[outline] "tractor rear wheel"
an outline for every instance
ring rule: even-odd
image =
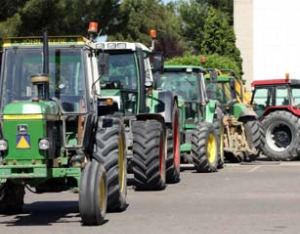
[[[24,185],[22,185],[16,184],[9,180],[3,184],[0,185],[0,213],[3,214],[17,214],[22,212],[22,208],[24,203],[24,198],[25,192]]]
[[[260,123],[258,120],[248,120],[244,122],[244,127],[245,133],[249,148],[250,148],[253,153],[249,155],[248,156],[250,161],[256,160],[259,156],[260,151],[262,142],[261,128]]]
[[[192,135],[192,154],[193,162],[198,172],[213,172],[217,171],[218,164],[219,160],[218,157],[219,155],[217,141],[217,135],[214,128],[213,124],[205,122],[198,125],[194,131]]]
[[[264,154],[268,157],[273,160],[292,160],[298,157],[298,151],[300,148],[300,121],[298,117],[289,112],[285,111],[274,111],[265,117],[262,123],[265,130],[265,143],[263,147]]]
[[[122,123],[120,118],[114,117],[100,117],[98,121],[98,126],[95,137],[95,141],[93,157],[98,161],[103,163],[106,171],[108,192],[107,210],[113,212],[117,212],[125,210],[127,206],[126,202],[127,190],[127,172],[125,142],[125,131]]]
[[[147,120],[145,121],[136,121],[132,123],[133,141],[133,171],[136,189],[139,190],[161,190],[165,188],[166,177],[165,166],[165,158],[166,148],[165,135],[165,131],[162,124],[156,120]]]
[[[103,223],[106,212],[107,204],[107,180],[104,166],[96,160],[92,160],[91,162],[88,162],[82,172],[80,189],[79,194],[79,208],[82,221],[83,225],[99,225]]]
[[[179,117],[179,113],[177,105],[175,105],[173,109],[173,118],[172,129],[168,128],[167,131],[167,148],[166,169],[166,182],[169,183],[176,183],[180,181],[180,134]]]

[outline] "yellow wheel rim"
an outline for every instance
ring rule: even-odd
[[[119,140],[119,172],[119,184],[120,192],[123,193],[125,186],[125,180],[126,182],[125,173],[125,167],[124,150],[123,139],[122,135],[120,135]]]
[[[215,137],[213,133],[210,133],[208,137],[207,150],[207,155],[209,163],[211,163],[211,164],[215,162],[217,158],[217,150],[216,141]]]
[[[106,204],[106,182],[103,176],[103,175],[102,173],[102,177],[101,177],[99,189],[100,189],[99,194],[100,196],[99,200],[100,204],[100,210],[102,214],[105,210]]]

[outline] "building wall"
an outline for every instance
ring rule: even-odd
[[[249,83],[253,80],[265,79],[284,78],[286,73],[290,73],[290,77],[300,79],[300,37],[299,20],[300,0],[295,0],[234,0],[234,26],[237,39],[237,45],[241,51],[243,60],[244,77]]]
[[[253,0],[234,0],[234,27],[236,35],[237,41],[236,40],[237,46],[241,51],[241,55],[243,59],[243,69],[244,73],[243,78],[247,80],[247,87],[250,88],[250,84],[252,80],[253,74]]]

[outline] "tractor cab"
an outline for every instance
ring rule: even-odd
[[[288,109],[293,112],[297,115],[299,115],[300,99],[300,80],[292,79],[274,79],[272,80],[258,80],[252,82],[252,87],[254,87],[253,96],[251,102],[253,106],[254,110],[261,119],[271,111],[277,109]]]
[[[122,113],[126,116],[134,115],[138,113],[144,113],[147,111],[146,104],[146,97],[147,93],[145,89],[152,88],[153,84],[153,79],[152,70],[149,58],[152,52],[147,47],[140,43],[118,42],[103,42],[95,44],[98,50],[109,54],[109,72],[100,78],[100,86],[96,89],[99,94],[101,89],[100,103],[110,97],[113,101],[112,107],[109,111]],[[108,110],[104,105],[103,109]]]
[[[156,80],[156,85],[158,89],[167,90],[171,90],[177,94],[184,104],[184,109],[181,108],[181,114],[182,118],[186,119],[186,124],[197,124],[205,119],[205,104],[208,99],[205,91],[204,74],[204,70],[200,67],[193,66],[171,65],[165,65],[163,71],[160,75]]]
[[[59,144],[52,142],[51,145],[59,146],[64,146],[67,148],[74,149],[82,147],[84,135],[83,136],[88,110],[87,100],[90,96],[87,86],[86,74],[88,56],[85,50],[83,38],[77,37],[54,37],[49,39],[49,70],[47,76],[43,75],[43,51],[41,38],[9,38],[4,40],[3,66],[1,80],[1,98],[0,113],[4,122],[3,126],[4,132],[8,132],[8,128],[15,128],[9,123],[4,120],[14,120],[20,122],[19,126],[24,119],[33,118],[47,121],[45,135],[52,134],[56,135],[56,138],[61,140]],[[28,148],[35,149],[36,139],[32,139],[28,142]],[[35,135],[35,131],[28,126],[28,130],[27,134]],[[8,145],[12,146],[14,141],[13,136],[7,136],[12,142]],[[62,126],[58,128],[56,121],[62,121]],[[60,137],[60,132],[63,132],[62,137]],[[54,147],[57,151],[59,147]],[[15,129],[11,129],[14,133]],[[66,152],[59,152],[63,154]]]

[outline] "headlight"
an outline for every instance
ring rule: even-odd
[[[41,139],[39,142],[39,149],[42,150],[48,150],[50,148],[50,144],[49,140],[44,138],[45,139]]]
[[[114,43],[108,43],[107,45],[107,49],[116,49],[116,44]]]
[[[118,43],[117,45],[117,49],[126,49],[126,43]]]
[[[2,139],[0,139],[0,151],[6,151],[8,147],[8,144],[6,140]]]

